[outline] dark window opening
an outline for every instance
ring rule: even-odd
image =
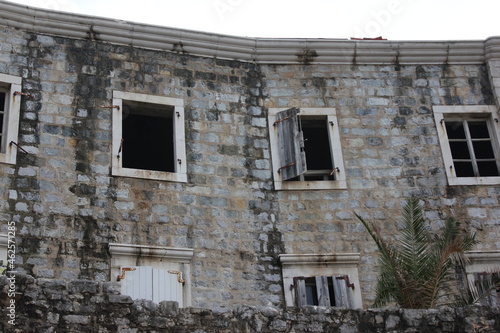
[[[319,305],[318,288],[315,277],[305,278],[305,287],[306,293],[307,305],[315,305],[315,306]],[[336,306],[335,302],[333,281],[333,277],[327,277],[328,284],[329,304],[325,304],[331,306]]]
[[[0,91],[0,138],[1,148],[1,152],[4,152],[4,148],[5,146],[4,142],[5,138],[4,138],[6,130],[4,127],[5,119],[5,114],[7,110],[6,101],[7,103],[6,96],[7,96],[6,92],[4,92]]]
[[[303,133],[304,141],[304,147],[306,158],[307,172],[303,175],[290,179],[293,181],[312,181],[335,180],[333,169],[332,156],[330,145],[330,141],[328,129],[327,117],[318,116],[314,117],[301,116],[300,119],[301,129]]]
[[[122,139],[122,167],[155,171],[175,172],[174,153],[173,108],[168,106],[145,103],[141,103],[130,101],[123,101]]]
[[[455,121],[446,121],[446,128],[455,171],[457,177],[476,177],[499,176],[499,167],[488,125],[487,120],[459,120]]]

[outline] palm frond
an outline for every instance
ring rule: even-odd
[[[380,274],[377,284],[375,306],[382,306],[393,300],[405,308],[430,308],[435,306],[440,298],[444,293],[452,290],[456,283],[456,276],[453,269],[457,265],[465,269],[467,262],[464,253],[472,248],[477,242],[475,234],[467,232],[461,228],[460,223],[454,218],[447,219],[443,228],[440,233],[432,237],[426,229],[422,209],[417,199],[409,199],[403,209],[401,233],[397,241],[391,242],[384,239],[379,229],[372,223],[366,221],[356,213],[357,218],[361,221],[376,244],[380,253]],[[478,298],[471,294],[470,299]]]

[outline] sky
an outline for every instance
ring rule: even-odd
[[[374,38],[379,36],[391,40],[483,40],[492,36],[500,36],[500,20],[498,16],[500,0],[477,0],[473,1],[455,0],[8,0],[21,4],[55,10],[184,29],[208,32],[226,35],[268,38]]]

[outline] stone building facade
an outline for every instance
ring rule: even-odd
[[[377,274],[375,245],[354,213],[378,223],[388,235],[395,234],[395,223],[406,198],[419,197],[431,229],[438,229],[446,216],[456,213],[470,229],[478,233],[480,244],[472,254],[476,271],[499,261],[500,135],[498,108],[500,104],[500,39],[493,37],[484,41],[416,42],[243,38],[208,34],[28,8],[1,1],[0,6],[0,91],[4,99],[0,184],[0,226],[2,254],[17,271],[37,279],[113,281],[120,280],[123,293],[138,298],[134,285],[148,286],[162,300],[176,300],[184,307],[221,309],[239,305],[296,306],[301,281],[309,286],[321,284],[310,277],[334,277],[327,286],[348,275],[340,289],[347,291],[345,306],[367,308],[372,302]],[[292,141],[285,130],[289,119],[311,135],[293,156],[298,159],[305,150],[309,172],[298,171],[300,162],[284,163],[283,146]],[[462,147],[488,146],[472,157],[456,156],[455,144]],[[173,285],[172,295],[158,290],[154,281]],[[469,134],[464,138],[452,136],[457,127]],[[291,116],[281,117],[288,109]]]

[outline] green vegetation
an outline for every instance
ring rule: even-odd
[[[499,285],[498,274],[493,274],[493,279],[484,279],[480,284],[469,284],[465,272],[467,261],[465,252],[470,250],[478,243],[475,233],[471,233],[463,229],[459,221],[454,216],[447,219],[443,228],[437,234],[432,234],[426,229],[422,209],[417,199],[409,199],[403,209],[402,222],[402,228],[396,240],[390,241],[384,238],[380,230],[374,223],[366,221],[356,213],[357,218],[362,222],[377,245],[380,255],[380,274],[378,279],[374,306],[381,307],[393,302],[404,308],[433,308],[439,305],[449,305],[458,306],[475,303],[489,294],[494,287]]]

